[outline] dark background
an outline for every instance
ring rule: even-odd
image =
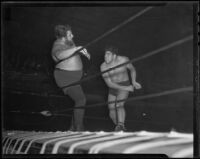
[[[62,115],[50,117],[45,117],[39,114],[30,114],[30,112],[39,112],[43,110],[57,111],[73,107],[73,102],[67,97],[63,97],[61,92],[57,87],[52,76],[52,73],[54,64],[50,55],[52,44],[55,39],[54,34],[54,26],[57,24],[70,24],[73,32],[76,45],[85,45],[131,16],[149,6],[141,5],[97,5],[83,5],[61,4],[57,5],[47,4],[5,4],[3,7],[3,50],[2,54],[3,64],[3,128],[13,130],[35,130],[52,131],[57,130],[66,131],[69,127],[71,111],[67,112],[60,112]],[[192,4],[174,4],[164,4],[156,6],[149,11],[115,32],[98,41],[87,48],[93,59],[89,62],[83,56],[85,75],[88,76],[100,72],[99,67],[103,60],[104,50],[105,46],[111,44],[117,46],[122,54],[132,59],[143,55],[149,52],[193,34],[193,9]],[[152,131],[169,131],[172,129],[183,132],[193,132],[193,92],[189,91],[150,99],[127,102],[125,106],[127,114],[126,126],[129,131],[145,130]],[[137,71],[137,81],[144,87],[140,90],[137,90],[128,97],[132,97],[161,92],[167,90],[193,86],[193,41],[187,42],[140,61],[133,63]],[[104,130],[105,131],[112,131],[114,126],[109,118],[107,106],[86,109],[85,125],[87,130],[94,131]],[[107,101],[107,87],[100,76],[82,84],[87,97],[87,104],[99,103]],[[21,113],[10,113],[14,110],[21,111]],[[58,96],[50,96],[53,94]]]

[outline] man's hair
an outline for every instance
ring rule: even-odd
[[[55,34],[56,38],[61,38],[66,36],[66,32],[69,31],[71,31],[71,26],[69,25],[56,25],[55,28]]]
[[[112,52],[114,54],[119,55],[119,51],[118,48],[117,48],[114,46],[106,46],[105,48],[105,52],[108,51]]]

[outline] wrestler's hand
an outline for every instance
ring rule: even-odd
[[[133,86],[137,89],[141,89],[142,87],[139,83],[135,81],[134,83],[133,81]]]
[[[87,51],[88,50],[84,49],[80,52],[82,52],[84,56],[86,56],[90,61],[91,56],[90,55]]]
[[[80,51],[80,52],[90,60],[91,56],[90,55],[85,48]]]
[[[129,86],[127,86],[125,90],[128,91],[133,92],[134,90],[133,86],[131,85]]]

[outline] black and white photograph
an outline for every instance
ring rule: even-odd
[[[33,155],[38,154],[46,156],[62,155],[69,158],[71,154],[104,155],[115,155],[135,157],[149,156],[168,158],[193,158],[199,156],[199,128],[200,104],[199,89],[199,51],[198,44],[199,2],[160,1],[156,2],[147,1],[143,2],[131,1],[101,1],[37,2],[26,1],[20,2],[9,1],[2,2],[1,27],[2,39],[1,56],[2,68],[1,72],[2,78],[1,96],[2,102],[1,112],[2,134],[2,156],[6,158],[7,155],[16,157],[20,154],[24,157],[29,154]]]

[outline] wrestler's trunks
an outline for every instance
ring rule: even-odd
[[[68,85],[78,81],[82,78],[83,72],[82,70],[72,71],[64,70],[56,68],[54,71],[54,75],[55,79],[57,85],[61,88]]]
[[[119,90],[118,89],[110,88],[109,89],[109,94],[111,94],[115,96],[117,96],[119,92]],[[131,85],[130,81],[128,79],[127,81],[124,81],[117,83],[122,86],[127,86]]]

